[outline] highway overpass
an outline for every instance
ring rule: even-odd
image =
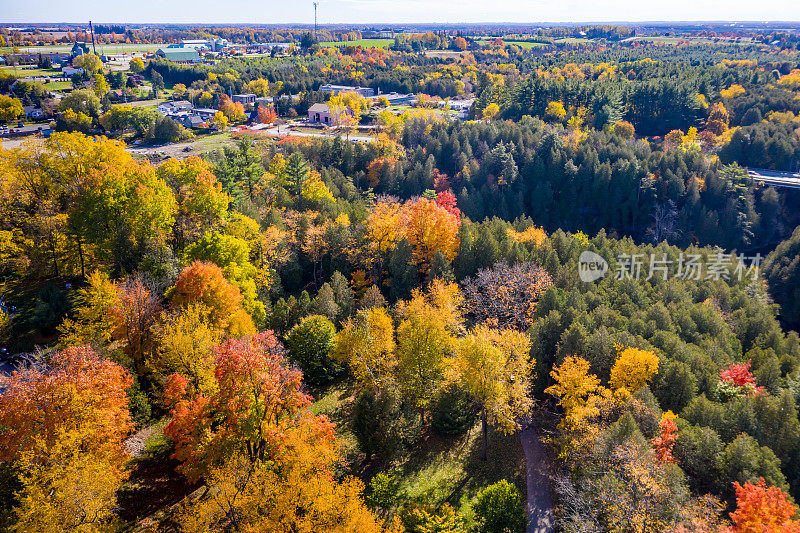
[[[768,185],[779,187],[796,188],[800,189],[800,173],[796,173],[777,171],[765,169],[748,168],[747,173],[754,181]]]

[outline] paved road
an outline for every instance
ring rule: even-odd
[[[269,134],[280,137],[287,136],[322,138],[335,138],[335,135],[328,134],[324,133],[304,132],[292,130],[285,126],[279,126],[264,130]],[[376,141],[374,137],[356,134],[352,134],[348,137],[351,142],[371,142]],[[342,135],[342,139],[349,139],[346,135]]]
[[[800,188],[800,174],[787,172],[767,170],[768,169],[748,169],[748,174],[754,181],[761,182],[765,184],[779,187]]]
[[[527,506],[529,521],[526,533],[554,533],[554,522],[550,478],[548,474],[547,460],[534,422],[530,422],[520,433],[520,437],[526,460],[527,480]]]

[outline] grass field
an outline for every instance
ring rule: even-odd
[[[394,39],[360,39],[360,40],[340,42],[323,42],[319,45],[323,47],[342,46],[361,46],[365,48],[375,47],[380,48],[387,48],[394,44]]]
[[[650,42],[662,44],[676,44],[680,42],[687,42],[692,44],[715,45],[735,45],[744,46],[752,44],[752,41],[738,42],[727,39],[721,39],[718,41],[706,38],[700,38],[681,36],[644,36],[640,37],[636,37],[634,40],[645,42]]]
[[[546,46],[546,43],[524,41],[502,40],[506,44],[513,44],[519,46],[520,48],[527,49],[541,47]],[[485,39],[481,39],[476,42],[482,45],[488,44],[492,40]]]
[[[567,37],[569,38],[557,39],[554,41],[557,43],[570,44],[574,44],[587,43],[591,42],[591,39],[583,38]]]
[[[57,75],[61,75],[61,71],[56,69],[41,69],[37,68],[33,69],[24,69],[16,67],[3,67],[2,72],[9,74],[17,78],[36,77]]]
[[[99,44],[96,46],[98,53],[103,53],[112,54],[154,51],[167,46],[166,44],[134,44],[121,43],[117,44]],[[50,45],[46,46],[19,47],[20,51],[28,53],[45,52],[67,52],[71,50],[72,45]]]

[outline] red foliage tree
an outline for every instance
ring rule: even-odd
[[[80,436],[82,451],[117,456],[123,455],[122,440],[132,429],[126,391],[132,384],[132,378],[121,366],[101,357],[89,346],[78,346],[57,352],[50,358],[49,367],[33,367],[14,372],[11,376],[0,376],[0,428],[0,461],[11,462],[23,452],[52,448],[58,436],[67,432]]]
[[[172,419],[164,431],[175,443],[175,457],[182,462],[181,470],[191,479],[197,479],[235,451],[244,453],[252,463],[275,459],[288,452],[287,448],[293,440],[286,438],[287,432],[301,431],[307,444],[318,440],[329,441],[334,440],[333,427],[324,417],[318,417],[310,413],[311,397],[301,391],[302,373],[287,364],[282,346],[270,330],[248,338],[232,339],[215,348],[215,376],[218,387],[212,395],[187,398],[185,394],[187,381],[179,376],[173,376],[167,386],[168,396],[173,402]]]
[[[152,291],[146,287],[141,277],[135,276],[117,285],[118,293],[117,301],[110,311],[115,328],[113,334],[115,339],[124,341],[123,350],[133,360],[137,375],[145,375],[145,359],[152,352],[154,341],[152,327],[158,320],[162,310],[161,299]]]
[[[764,479],[760,478],[758,484],[747,482],[743,485],[734,482],[737,499],[737,509],[729,515],[734,524],[732,528],[726,530],[731,533],[800,533],[800,521],[793,519],[797,514],[798,510],[796,506],[790,502],[786,493],[775,486],[766,487]]]
[[[461,215],[460,211],[457,207],[457,200],[454,194],[449,190],[443,190],[437,194],[436,203],[439,206],[443,208],[456,217],[460,219]]]
[[[662,417],[659,423],[660,431],[659,435],[654,438],[652,442],[656,455],[660,461],[670,463],[675,462],[672,452],[677,437],[678,431],[677,425],[673,417]]]

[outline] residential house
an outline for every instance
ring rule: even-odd
[[[62,75],[65,77],[70,77],[76,74],[82,74],[84,73],[84,69],[80,68],[70,67],[62,67]]]
[[[255,103],[259,105],[260,106],[267,106],[271,105],[274,101],[274,97],[259,97],[255,99]]]
[[[328,105],[323,103],[316,103],[311,106],[308,111],[308,118],[309,122],[320,123],[330,125],[334,122]]]
[[[237,94],[232,96],[231,98],[233,102],[239,102],[244,105],[249,104],[254,104],[256,101],[256,95],[251,93],[246,94]]]
[[[342,92],[348,92],[353,91],[358,93],[365,97],[370,97],[375,96],[375,89],[367,87],[353,86],[347,86],[327,84],[320,86],[319,90],[327,93],[338,94]]]
[[[185,100],[177,100],[179,101],[164,102],[159,105],[157,109],[158,112],[164,115],[172,115],[183,112],[189,112],[193,109],[193,105],[189,102]]]
[[[156,52],[156,56],[177,63],[198,63],[202,61],[200,54],[197,49],[190,47],[184,47],[168,48],[170,47],[160,49]]]
[[[217,109],[201,108],[194,108],[194,114],[200,117],[205,121],[213,119],[215,115],[218,111]]]
[[[187,114],[183,114],[173,118],[186,129],[190,129],[199,127],[203,123],[205,122],[200,116]]]
[[[25,106],[23,107],[26,118],[32,119],[36,119],[43,118],[44,114],[41,108],[34,106]]]

